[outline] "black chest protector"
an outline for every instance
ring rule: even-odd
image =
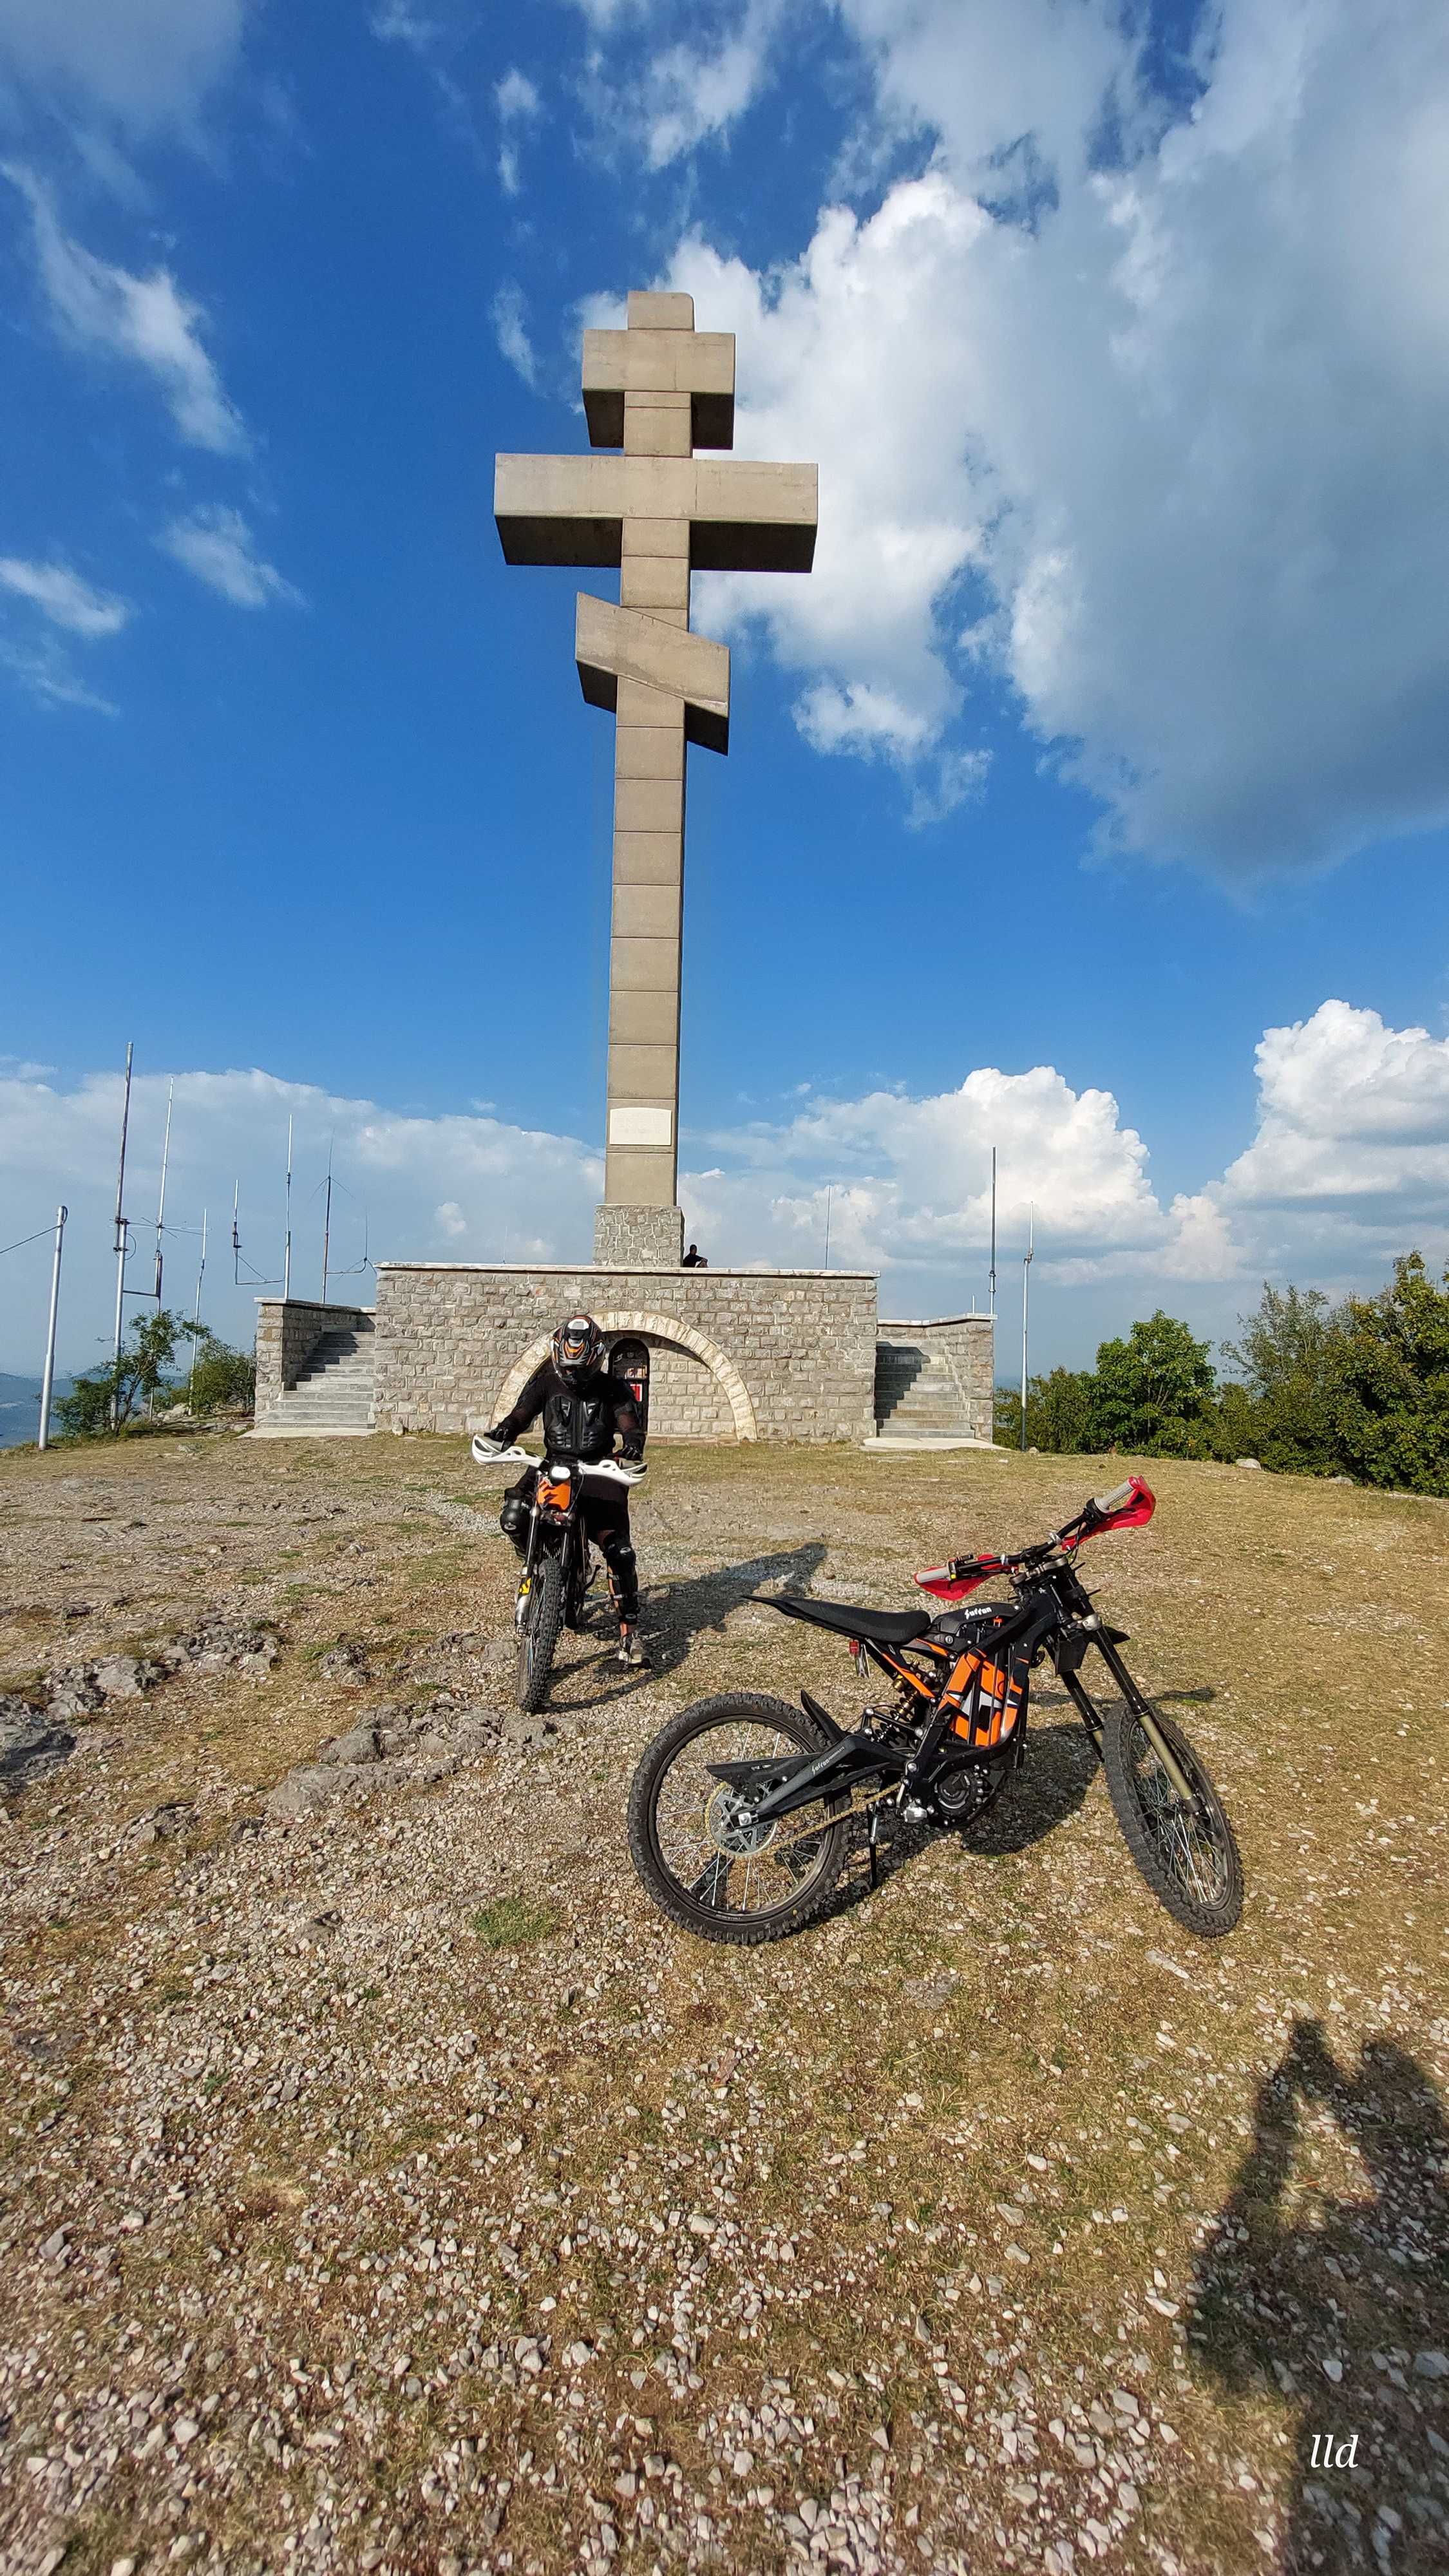
[[[613,1445],[614,1415],[621,1391],[599,1372],[592,1372],[572,1387],[556,1375],[543,1401],[542,1430],[546,1456],[594,1461],[610,1453]]]

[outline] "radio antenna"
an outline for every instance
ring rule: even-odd
[[[159,1309],[162,1300],[164,1212],[174,1091],[174,1076],[168,1080],[168,1093],[161,1165],[156,1228],[154,1283],[153,1293]]]

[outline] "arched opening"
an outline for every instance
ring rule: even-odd
[[[654,1381],[651,1422],[657,1436],[670,1437],[675,1421],[683,1426],[674,1436],[733,1439],[739,1442],[757,1441],[758,1431],[753,1404],[739,1372],[723,1350],[698,1329],[675,1318],[644,1311],[612,1311],[596,1317],[602,1331],[609,1339],[621,1335],[640,1336],[661,1354]],[[547,1357],[552,1336],[546,1333],[536,1339],[508,1371],[489,1419],[499,1421],[513,1406],[532,1372]],[[690,1386],[690,1373],[707,1371],[714,1389],[708,1401],[701,1401],[702,1391]],[[667,1365],[670,1353],[680,1355],[674,1368]]]

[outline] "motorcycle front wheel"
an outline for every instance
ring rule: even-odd
[[[821,1912],[835,1884],[846,1853],[848,1799],[842,1793],[824,1806],[818,1822],[805,1810],[762,1828],[749,1825],[737,1785],[717,1778],[715,1765],[773,1765],[825,1749],[825,1730],[784,1702],[755,1693],[730,1693],[702,1701],[672,1719],[649,1745],[634,1775],[629,1804],[629,1842],[636,1871],[654,1902],[680,1926],[708,1940],[751,1947],[795,1933]]]
[[[1102,1732],[1102,1759],[1112,1803],[1133,1861],[1152,1892],[1176,1921],[1202,1938],[1216,1938],[1232,1930],[1240,1919],[1243,1897],[1242,1867],[1231,1825],[1205,1766],[1180,1727],[1154,1707],[1153,1719],[1193,1792],[1189,1802],[1180,1798],[1138,1715],[1128,1706],[1106,1716]]]
[[[557,1554],[549,1552],[535,1558],[527,1601],[519,1631],[514,1690],[516,1705],[530,1715],[541,1711],[545,1703],[553,1660],[558,1642],[563,1616],[562,1566]]]

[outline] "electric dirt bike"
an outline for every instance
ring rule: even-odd
[[[1119,1654],[1126,1633],[1104,1624],[1077,1572],[1077,1552],[1087,1538],[1147,1522],[1156,1508],[1151,1490],[1135,1475],[1031,1548],[954,1560],[914,1578],[947,1609],[877,1610],[785,1594],[753,1596],[772,1610],[843,1636],[860,1679],[875,1667],[892,1687],[886,1705],[865,1707],[855,1728],[845,1729],[805,1690],[798,1713],[783,1701],[746,1691],[703,1700],[672,1718],[646,1750],[632,1783],[628,1821],[632,1859],[649,1894],[680,1925],[710,1940],[752,1945],[797,1931],[823,1910],[842,1867],[852,1818],[865,1815],[873,1884],[878,1829],[887,1817],[959,1830],[977,1822],[1025,1759],[1030,1673],[1045,1661],[1055,1668],[1104,1766],[1111,1800],[1133,1860],[1153,1893],[1181,1925],[1205,1938],[1231,1931],[1242,1912],[1242,1871],[1232,1829],[1203,1763],[1178,1726],[1145,1698]],[[1082,1670],[1093,1651],[1105,1665],[1115,1705],[1104,1707],[1090,1694]],[[973,1603],[967,1597],[998,1576],[1012,1597]]]
[[[642,1461],[537,1461],[520,1447],[498,1449],[476,1436],[471,1451],[478,1465],[538,1467],[538,1477],[529,1515],[529,1528],[514,1608],[518,1643],[513,1695],[520,1710],[538,1713],[545,1704],[553,1660],[562,1629],[577,1629],[582,1621],[586,1597],[598,1571],[585,1526],[584,1504],[587,1491],[630,1490],[647,1472]]]

